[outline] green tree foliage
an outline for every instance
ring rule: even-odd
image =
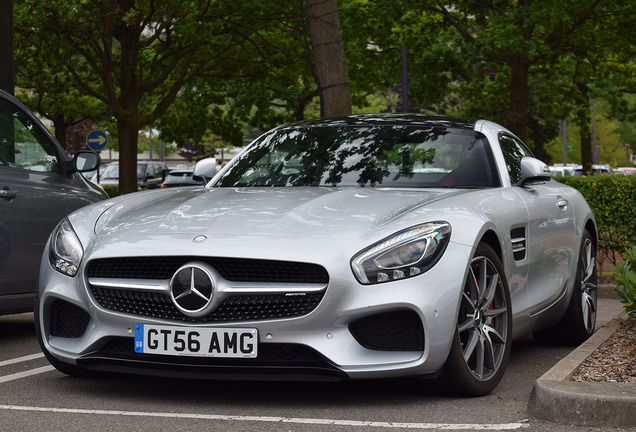
[[[106,114],[106,108],[93,97],[87,95],[74,84],[72,78],[66,69],[65,64],[70,61],[69,54],[58,45],[51,42],[46,35],[37,28],[42,17],[38,10],[28,3],[18,2],[14,5],[15,41],[16,96],[32,109],[53,123],[56,139],[72,154],[81,148],[80,142],[86,135],[85,127],[92,121],[103,119]]]
[[[394,83],[399,82],[400,46],[407,46],[409,55],[410,95],[422,107],[436,111],[475,117],[486,117],[504,124],[533,147],[538,157],[548,159],[542,144],[558,133],[557,121],[572,115],[582,133],[579,147],[591,164],[591,136],[590,101],[609,89],[613,96],[612,104],[627,114],[631,105],[625,103],[624,93],[633,91],[634,43],[634,9],[630,2],[623,0],[510,1],[496,2],[481,0],[459,1],[449,4],[432,0],[409,1],[395,0],[344,0],[342,6],[346,37],[356,41],[357,62],[349,55],[350,64],[365,66],[352,71],[352,80],[358,87],[366,76],[368,82],[376,82],[373,69],[364,59],[373,59],[377,70]]]
[[[262,3],[248,0],[233,2],[206,0],[183,2],[179,0],[154,1],[150,0],[109,0],[100,2],[54,0],[45,2],[26,1],[21,5],[31,16],[30,20],[32,31],[41,32],[40,40],[47,40],[47,46],[41,46],[42,51],[52,46],[63,60],[64,74],[73,77],[72,85],[85,95],[100,101],[115,120],[121,160],[120,188],[124,193],[136,190],[136,161],[139,130],[155,123],[180,96],[184,88],[196,77],[204,76],[217,82],[225,77],[234,76],[243,56],[241,49],[250,43],[262,17]]]
[[[133,187],[139,129],[162,129],[164,139],[194,146],[201,145],[210,153],[218,140],[239,145],[242,141],[246,123],[262,131],[284,122],[317,115],[313,110],[319,95],[306,0],[165,1],[137,0],[76,1],[56,0],[41,2],[29,0],[16,3],[16,43],[19,52],[18,81],[34,99],[30,106],[51,118],[63,113],[61,124],[72,124],[87,117],[103,123],[99,113],[107,113],[117,137],[124,174],[121,181]],[[590,101],[605,99],[609,104],[609,117],[632,120],[636,100],[628,96],[636,91],[634,8],[628,0],[501,1],[463,0],[447,4],[434,0],[338,0],[338,14],[355,111],[399,110],[401,102],[396,96],[402,84],[402,48],[408,52],[410,109],[491,119],[503,123],[527,141],[541,159],[550,160],[542,145],[558,134],[558,120],[576,121],[580,139],[576,147],[584,153],[583,161],[591,159],[591,136]],[[629,131],[618,125],[623,142]]]

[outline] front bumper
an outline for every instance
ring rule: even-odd
[[[433,375],[439,372],[447,357],[455,330],[459,299],[471,251],[469,247],[451,243],[440,261],[426,273],[413,278],[377,285],[363,286],[356,281],[345,258],[333,255],[328,260],[318,256],[301,257],[301,261],[317,263],[329,271],[329,281],[317,306],[309,312],[296,316],[238,321],[195,322],[135,314],[131,310],[122,311],[107,305],[93,294],[83,267],[76,278],[69,278],[51,269],[45,256],[42,262],[40,284],[40,328],[45,349],[59,360],[91,370],[153,375],[224,379],[272,379],[331,380]],[[134,329],[136,324],[165,324],[170,325],[257,328],[259,336],[259,356],[255,359],[198,358],[138,354],[134,352]]]

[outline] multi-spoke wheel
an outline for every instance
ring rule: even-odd
[[[560,322],[553,326],[535,333],[535,338],[543,342],[556,343],[568,345],[579,345],[591,336],[595,330],[598,295],[597,284],[596,255],[597,251],[596,246],[589,232],[585,230],[583,234],[578,259],[573,293],[567,310]]]
[[[491,247],[486,244],[480,244],[470,264],[461,299],[455,336],[448,358],[441,376],[442,381],[453,394],[476,396],[488,394],[496,387],[504,374],[510,352],[511,340],[511,312],[510,297],[506,277],[499,259]]]
[[[596,321],[597,301],[598,297],[596,267],[596,249],[589,234],[584,237],[583,241],[577,269],[577,279],[579,291],[581,298],[581,307],[582,329],[585,334],[585,340],[593,333]]]

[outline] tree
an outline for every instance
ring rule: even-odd
[[[339,25],[337,4],[336,0],[307,0],[307,19],[314,61],[317,85],[319,90],[321,109],[321,117],[331,117],[351,114],[352,106],[347,64]]]
[[[33,29],[43,35],[42,39],[63,53],[65,72],[73,77],[73,83],[84,94],[101,101],[116,122],[120,156],[120,190],[124,193],[136,190],[136,169],[138,130],[157,121],[176,100],[186,83],[205,72],[208,76],[223,75],[223,67],[231,68],[233,55],[242,45],[245,39],[236,29],[250,21],[250,14],[258,4],[246,1],[236,3],[208,0],[185,2],[170,0],[158,2],[150,0],[118,0],[69,2],[61,0],[54,0],[43,3],[32,0],[23,5],[33,14]]]
[[[29,4],[20,2],[14,6],[16,36],[15,40],[16,74],[16,94],[27,106],[53,123],[55,137],[70,154],[81,149],[78,141],[79,137],[73,136],[73,145],[70,144],[68,134],[70,130],[86,134],[81,126],[105,118],[107,114],[104,106],[94,97],[83,94],[72,82],[72,78],[66,71],[64,65],[69,60],[63,50],[58,45],[50,43],[42,32],[35,30],[41,16]]]
[[[388,75],[397,83],[399,48],[403,44],[409,51],[410,95],[425,109],[473,117],[486,117],[504,124],[533,147],[537,157],[546,158],[543,143],[556,134],[558,121],[573,113],[583,130],[590,120],[589,109],[591,98],[600,98],[605,89],[624,89],[636,81],[619,72],[634,63],[633,32],[634,10],[627,0],[576,0],[541,2],[526,0],[514,2],[494,2],[486,0],[459,1],[450,3],[433,0],[421,0],[416,2],[380,0],[369,2],[362,0],[345,0],[344,5],[345,23],[354,27],[355,31],[347,30],[347,34],[357,36],[376,51],[375,60],[390,56],[393,60]],[[599,72],[611,57],[615,60],[612,65],[613,76],[611,85],[599,82]],[[583,134],[584,150],[590,149],[591,136]],[[353,75],[356,82],[358,70],[354,61]],[[622,112],[630,112],[624,102]]]

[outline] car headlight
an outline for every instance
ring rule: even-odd
[[[425,272],[435,265],[443,253],[448,243],[451,232],[450,224],[444,222],[431,222],[406,229],[383,240],[362,251],[352,259],[351,264],[354,274],[361,284],[374,284],[412,277]]]
[[[52,267],[65,275],[73,277],[77,274],[78,268],[83,256],[83,248],[79,239],[72,227],[70,222],[65,217],[58,225],[54,231],[52,236],[49,254],[49,259]]]

